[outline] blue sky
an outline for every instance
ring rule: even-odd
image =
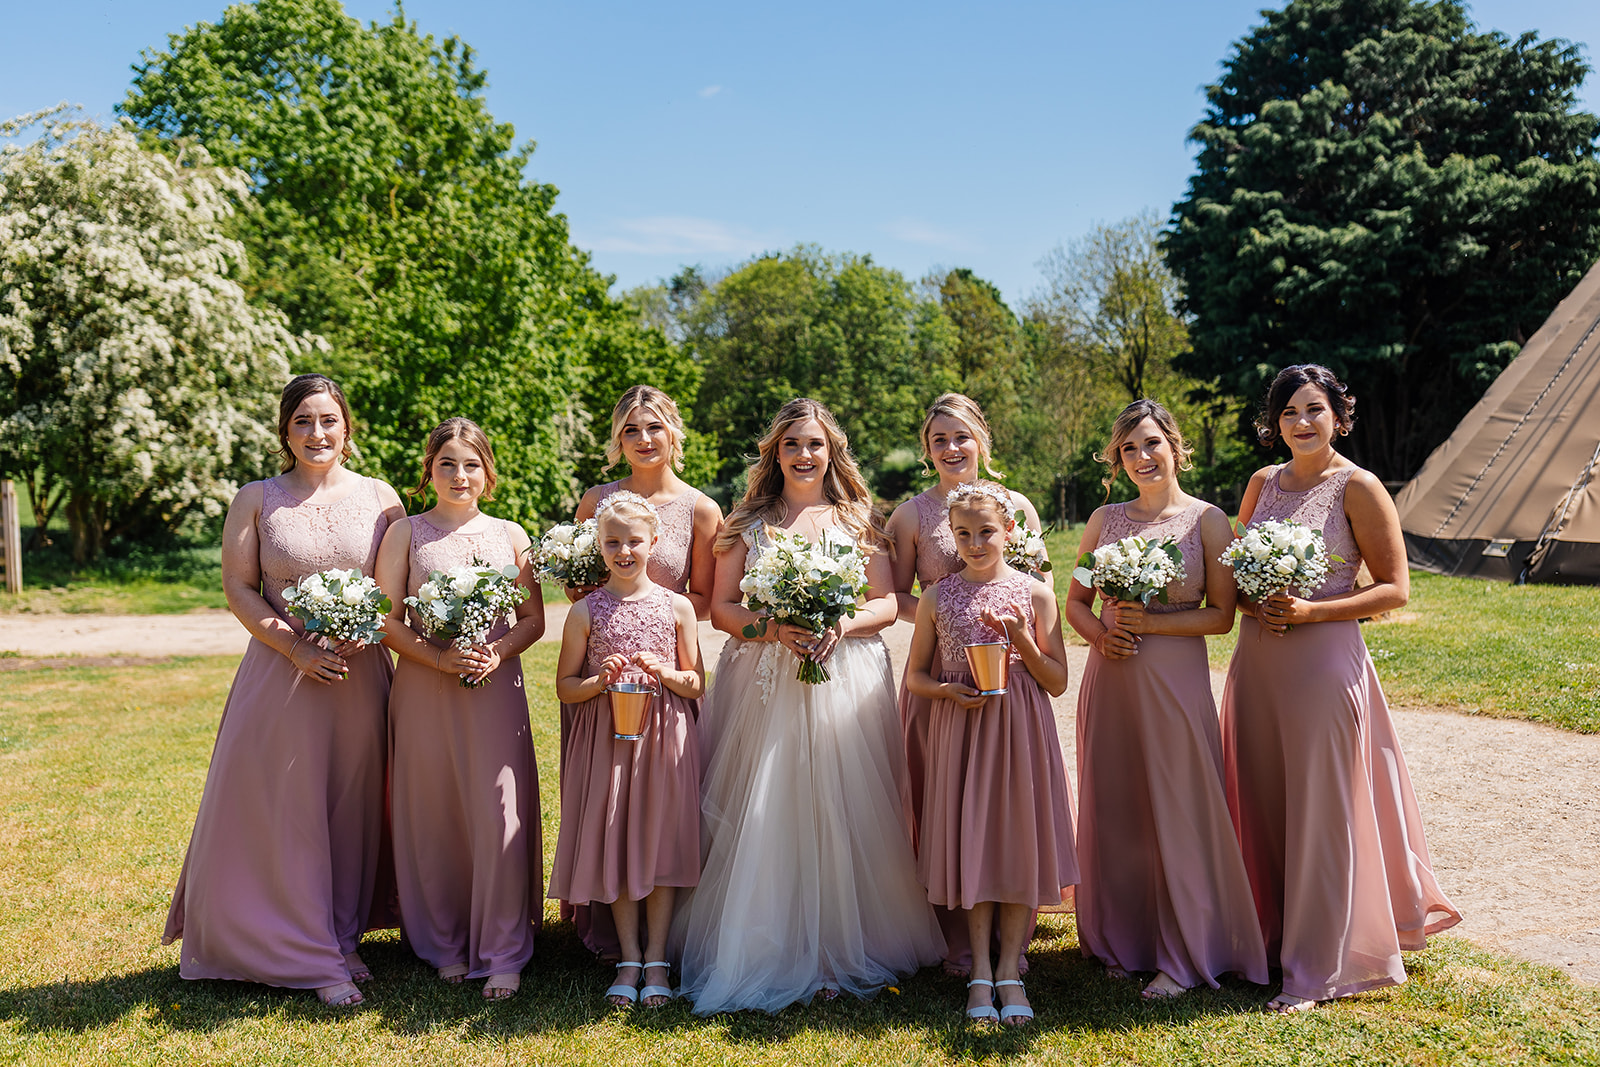
[[[759,252],[811,241],[828,250],[866,253],[916,279],[934,267],[967,266],[997,283],[1014,304],[1040,285],[1039,258],[1092,226],[1146,210],[1164,213],[1182,192],[1193,161],[1184,135],[1203,113],[1202,86],[1215,79],[1230,45],[1258,22],[1259,0],[1127,0],[1121,3],[870,3],[545,3],[511,0],[409,0],[405,10],[423,32],[463,37],[488,71],[490,111],[538,144],[529,175],[556,185],[576,243],[622,288],[654,281],[689,263],[723,268]],[[6,39],[0,71],[0,115],[14,115],[66,99],[104,116],[123,97],[140,49],[165,46],[166,34],[221,15],[220,0],[0,0]],[[1600,4],[1592,0],[1483,0],[1470,7],[1481,27],[1580,41],[1592,63],[1600,42]],[[347,11],[364,20],[389,17],[387,0],[347,0]],[[1600,78],[1592,75],[1584,90],[1585,107],[1600,111]]]

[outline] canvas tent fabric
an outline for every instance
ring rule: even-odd
[[[1438,447],[1396,498],[1410,562],[1416,567],[1445,574],[1533,581],[1600,583],[1600,264],[1593,266],[1443,444]]]

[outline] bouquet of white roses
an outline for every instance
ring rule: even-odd
[[[323,635],[335,643],[354,640],[372,644],[386,636],[380,628],[392,608],[392,601],[382,593],[375,580],[356,569],[332,569],[312,574],[282,593],[289,614],[305,622],[305,633]]]
[[[554,581],[569,588],[602,585],[609,579],[609,573],[600,554],[596,520],[591,518],[579,523],[564,523],[554,526],[542,536],[533,560],[535,568]]]
[[[744,637],[753,638],[763,635],[769,620],[799,626],[819,636],[845,616],[854,616],[858,600],[867,592],[864,555],[854,545],[832,541],[826,534],[815,545],[800,534],[768,529],[757,563],[742,578],[739,589],[746,595],[748,608],[762,617],[758,624],[744,627]],[[801,662],[796,680],[812,684],[828,681],[830,675],[809,654]]]
[[[498,568],[475,560],[471,565],[452,568],[448,572],[432,571],[415,596],[405,598],[405,604],[414,610],[421,626],[431,636],[449,639],[459,650],[484,643],[490,630],[528,596],[528,591],[517,584],[518,570],[514,565]],[[459,682],[465,688],[477,688],[484,682],[473,683],[463,674]]]
[[[1073,573],[1073,578],[1086,588],[1099,588],[1104,596],[1125,601],[1137,600],[1146,605],[1153,599],[1168,603],[1167,585],[1187,577],[1181,553],[1175,538],[1169,537],[1156,541],[1143,537],[1131,536],[1082,554]]]
[[[1218,561],[1232,568],[1239,592],[1253,601],[1259,602],[1292,586],[1298,587],[1303,596],[1308,594],[1325,580],[1329,572],[1329,557],[1321,532],[1292,520],[1268,520],[1250,526],[1224,550]]]
[[[1037,573],[1048,573],[1052,566],[1047,557],[1043,535],[1025,526],[1025,514],[1019,510],[1014,514],[1014,525],[1008,536],[1004,551],[1005,562],[1015,569]]]

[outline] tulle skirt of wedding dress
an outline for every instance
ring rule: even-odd
[[[796,657],[775,643],[729,640],[717,665],[702,724],[709,757],[702,804],[705,863],[698,888],[681,900],[673,931],[674,947],[682,945],[682,993],[693,1001],[697,1015],[751,1008],[773,1013],[829,987],[868,997],[899,976],[939,961],[945,945],[916,869],[903,818],[901,729],[886,650],[879,637],[845,639],[826,666],[832,680],[815,686],[796,681]]]

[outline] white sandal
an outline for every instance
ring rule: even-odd
[[[664,997],[671,999],[674,994],[671,986],[657,985],[645,985],[639,992],[639,998],[641,1002],[653,997]],[[668,970],[670,975],[671,965],[670,961],[658,961],[644,962],[643,970],[659,967]],[[648,1005],[654,1007],[659,1007],[663,1005]],[[641,972],[641,980],[643,980],[643,972]]]
[[[991,1003],[985,1006],[969,1007],[965,1009],[965,1015],[967,1019],[975,1021],[988,1021],[997,1022],[1002,1018],[993,1005],[994,990],[996,983],[990,980],[980,979],[972,979],[967,984],[967,989],[976,986],[988,986],[991,994]]]
[[[628,1003],[624,1005],[612,1005],[616,1007],[625,1007],[638,1003],[640,993],[637,982],[632,985],[614,984],[606,990],[604,996],[608,999],[615,996],[624,998]],[[636,961],[621,961],[615,965],[618,970],[628,967],[640,968],[640,979],[642,980],[644,964]]]
[[[1020,1005],[1005,1005],[1000,1008],[998,1015],[1000,1022],[1004,1024],[1011,1019],[1033,1020],[1034,1012],[1030,1006]],[[997,988],[1001,986],[1012,986],[1023,987],[1024,983],[1020,980],[1002,980],[994,983]]]

